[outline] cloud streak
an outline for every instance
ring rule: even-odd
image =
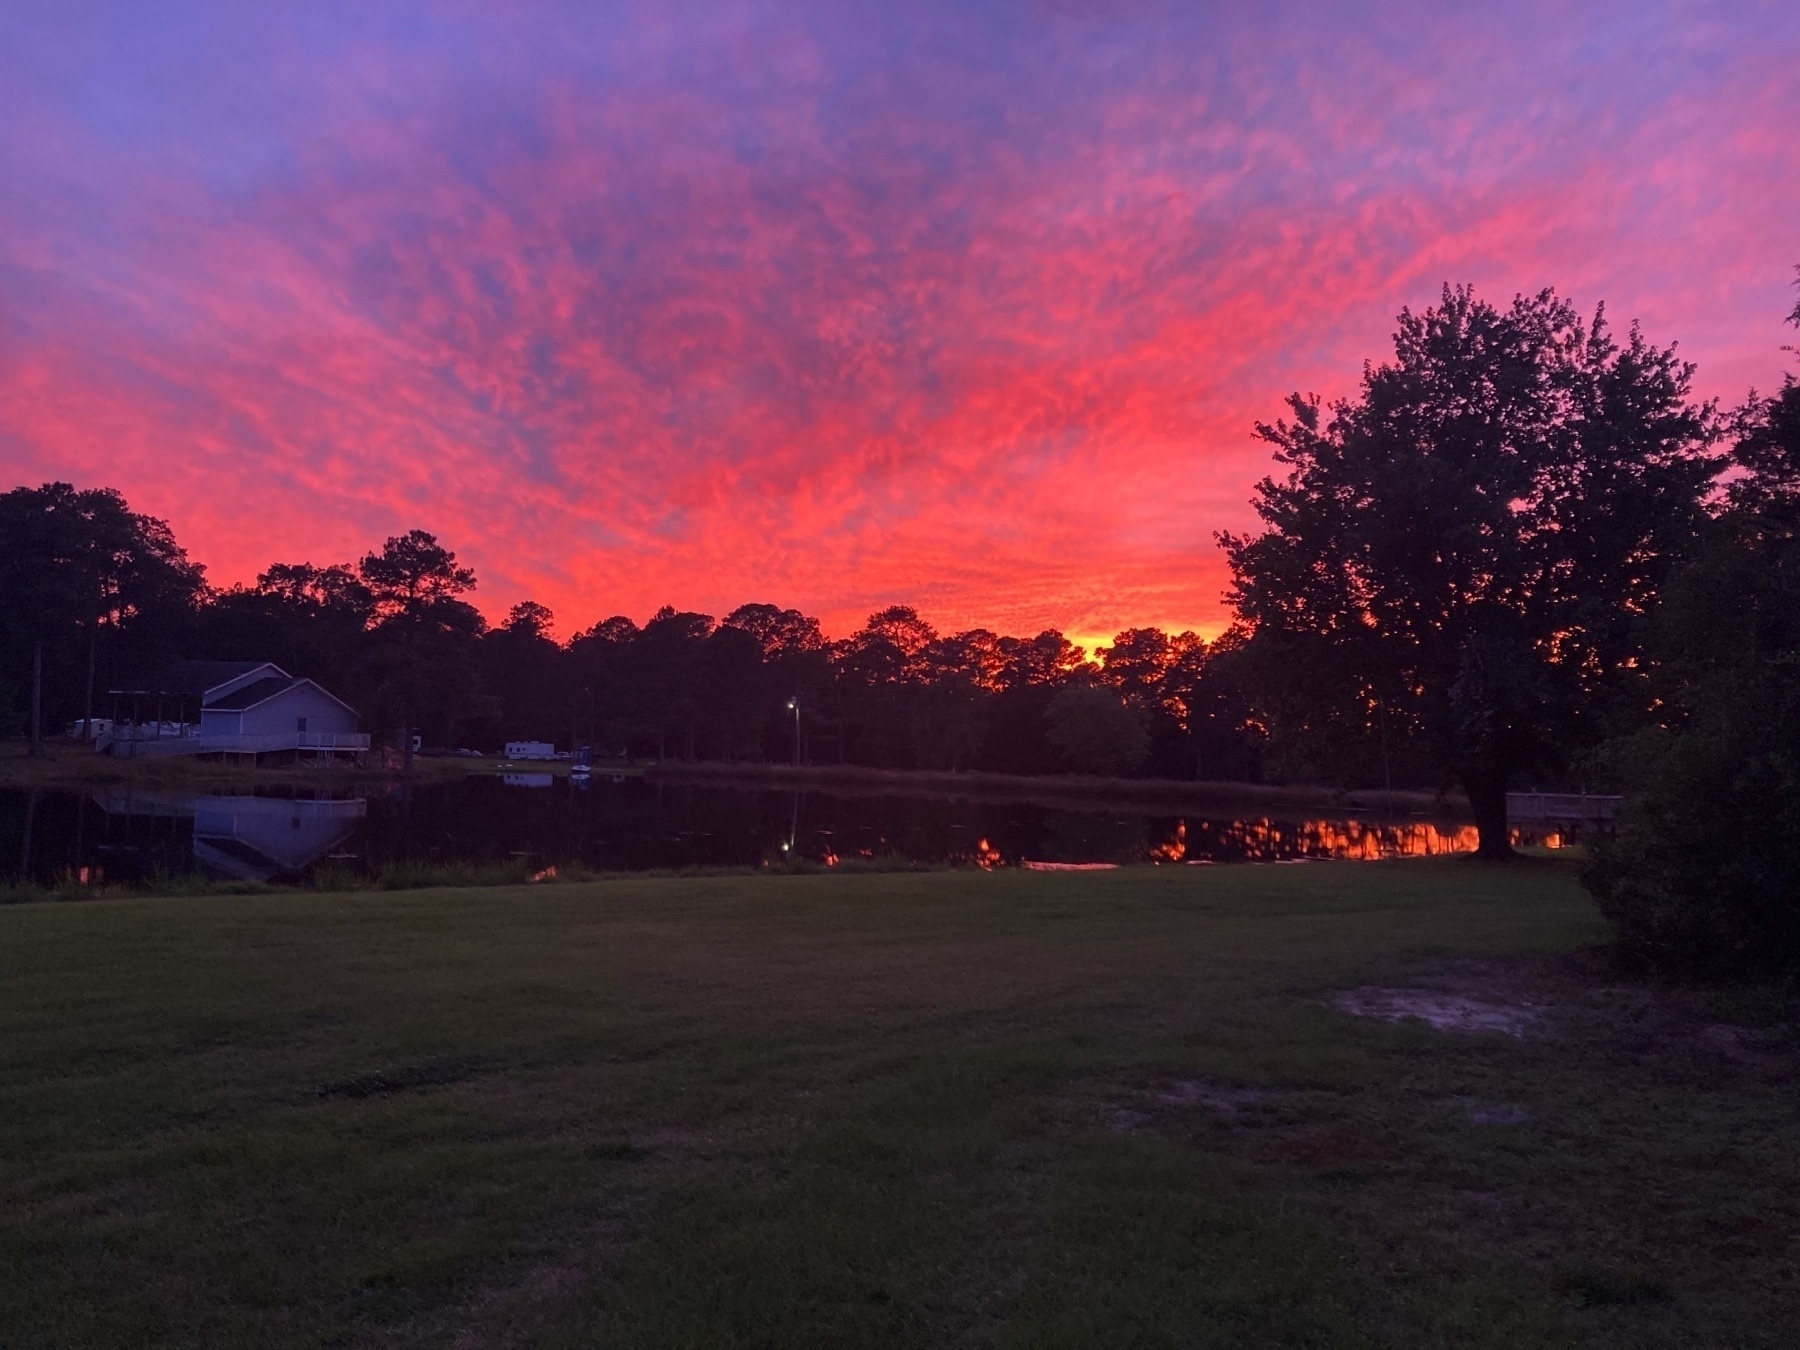
[[[316,13],[279,31],[198,6],[134,53],[128,32],[15,19],[0,155],[0,464],[12,478],[108,482],[172,523],[218,581],[244,580],[272,560],[345,558],[413,524],[435,530],[477,566],[491,610],[532,595],[573,626],[670,602],[719,613],[749,598],[804,606],[840,633],[883,603],[914,601],[942,625],[1103,633],[1136,622],[1217,627],[1223,578],[1211,532],[1246,524],[1248,487],[1268,466],[1248,429],[1294,387],[1341,392],[1385,345],[1395,309],[1465,279],[1499,297],[1549,284],[1684,344],[1711,392],[1775,378],[1800,174],[1788,127],[1800,123],[1800,24],[1781,6],[1638,6],[1451,21],[1413,7],[1297,6],[1250,23],[1148,8],[1103,22],[1044,8],[951,9],[853,21],[836,8],[692,12],[470,6],[450,17]]]

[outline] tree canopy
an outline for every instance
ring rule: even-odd
[[[1323,408],[1317,397],[1291,396],[1292,419],[1256,427],[1289,474],[1259,483],[1253,504],[1268,528],[1258,536],[1221,535],[1234,575],[1233,599],[1250,632],[1250,667],[1272,718],[1271,735],[1328,775],[1368,761],[1381,738],[1411,742],[1468,791],[1486,854],[1506,852],[1505,789],[1517,773],[1557,767],[1604,731],[1606,709],[1640,675],[1643,621],[1672,562],[1692,547],[1717,465],[1713,409],[1690,401],[1691,367],[1633,329],[1619,342],[1598,310],[1589,321],[1548,290],[1497,309],[1464,288],[1446,288],[1437,307],[1400,313],[1392,360],[1366,367],[1358,394]]]
[[[103,633],[109,645],[129,644],[124,656],[165,654],[188,635],[196,606],[205,594],[203,570],[188,559],[165,522],[130,510],[122,495],[108,488],[81,490],[56,481],[35,489],[21,487],[0,495],[0,647],[11,677],[33,661],[65,690],[79,690],[79,708],[85,712]]]

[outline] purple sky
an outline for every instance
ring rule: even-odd
[[[606,615],[768,600],[816,612],[839,634],[885,603],[913,602],[939,626],[1104,635],[1131,623],[1218,628],[1223,577],[1212,531],[1246,526],[1248,488],[1269,466],[1249,427],[1293,388],[1338,394],[1387,346],[1395,312],[1466,280],[1497,301],[1547,285],[1684,348],[1706,393],[1732,401],[1781,377],[1800,224],[1800,4],[1470,5],[1363,4],[892,6],[331,5],[68,4],[0,10],[0,460],[7,486],[56,478],[121,487],[137,507],[168,518],[217,584],[248,579],[271,561],[339,561],[413,525],[433,530],[477,568],[490,614],[528,596],[552,605],[564,634]]]

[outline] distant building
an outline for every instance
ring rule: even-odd
[[[361,755],[369,748],[369,735],[359,731],[356,711],[312,680],[293,677],[273,663],[186,661],[162,669],[132,687],[111,690],[115,703],[110,733],[97,738],[97,748],[116,757],[185,754],[328,756]]]
[[[557,758],[553,743],[538,741],[514,741],[505,743],[504,758],[511,760],[551,760]]]

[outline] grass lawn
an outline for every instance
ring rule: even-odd
[[[1769,1010],[1667,995],[1622,981],[1590,954],[1606,930],[1564,866],[1542,860],[1499,869],[1454,861],[1121,870],[1097,874],[966,873],[647,879],[508,889],[126,900],[0,908],[0,1345],[1242,1346],[1792,1345],[1800,1207],[1793,1040]],[[1353,1016],[1333,1005],[1348,990],[1372,1008],[1417,989],[1513,1017],[1523,1037]]]

